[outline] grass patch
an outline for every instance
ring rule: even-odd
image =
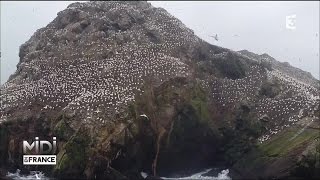
[[[290,151],[296,148],[301,147],[305,143],[319,136],[319,132],[317,130],[313,129],[306,129],[300,134],[296,136],[296,135],[299,131],[299,129],[294,128],[296,129],[291,129],[277,135],[269,142],[260,145],[259,147],[266,155],[271,157],[276,156],[281,156],[285,155]]]

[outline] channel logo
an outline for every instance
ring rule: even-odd
[[[55,153],[57,148],[56,145],[56,137],[53,137],[52,142],[52,143],[48,141],[44,140],[39,141],[39,137],[35,137],[35,141],[33,141],[30,145],[28,141],[23,141],[23,154],[24,152],[23,159],[23,164],[26,165],[56,165],[56,157]],[[29,153],[31,152],[32,154]]]
[[[296,28],[296,14],[291,15],[287,16],[286,17],[286,29],[295,30]]]

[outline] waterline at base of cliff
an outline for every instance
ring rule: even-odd
[[[210,173],[210,172],[215,170],[218,168],[209,168],[197,173],[193,174],[189,176],[183,176],[175,175],[175,177],[160,177],[161,179],[168,180],[183,180],[188,179],[215,180],[231,180],[231,177],[227,174],[229,174],[229,170],[227,169],[223,170],[220,172],[215,176]],[[34,179],[45,180],[49,180],[53,178],[46,177],[44,173],[40,171],[30,171],[30,173],[26,175],[22,174],[20,170],[18,169],[15,171],[17,172],[11,173],[9,171],[6,177],[7,179],[18,180],[29,180]],[[146,179],[148,176],[148,174],[144,172],[141,172],[141,176]]]

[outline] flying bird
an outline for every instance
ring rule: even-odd
[[[214,36],[209,36],[215,39],[217,42],[218,40],[218,35],[217,34]]]

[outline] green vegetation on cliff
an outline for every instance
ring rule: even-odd
[[[267,142],[260,145],[259,144],[259,149],[264,152],[266,156],[273,157],[280,156],[284,156],[294,149],[299,147],[305,145],[314,139],[319,136],[319,131],[318,131],[314,129],[306,129],[302,132],[300,133],[298,129],[294,128],[293,128],[284,132],[279,134],[279,135],[274,137],[271,141],[267,141]]]
[[[60,152],[59,152],[57,160],[58,164],[56,165],[54,170],[56,174],[67,176],[71,176],[76,174],[81,175],[83,172],[86,165],[86,163],[88,156],[88,146],[91,141],[90,138],[85,130],[81,128],[72,136],[64,146]]]
[[[277,177],[284,178],[288,177],[305,178],[312,178],[319,177],[319,139],[319,130],[310,128],[303,129],[301,128],[293,127],[285,131],[279,133],[269,140],[257,146],[240,159],[232,168],[238,171],[248,175],[248,177],[262,178],[267,178]],[[273,176],[271,177],[266,176],[272,172]],[[259,174],[255,174],[252,172],[262,172]]]

